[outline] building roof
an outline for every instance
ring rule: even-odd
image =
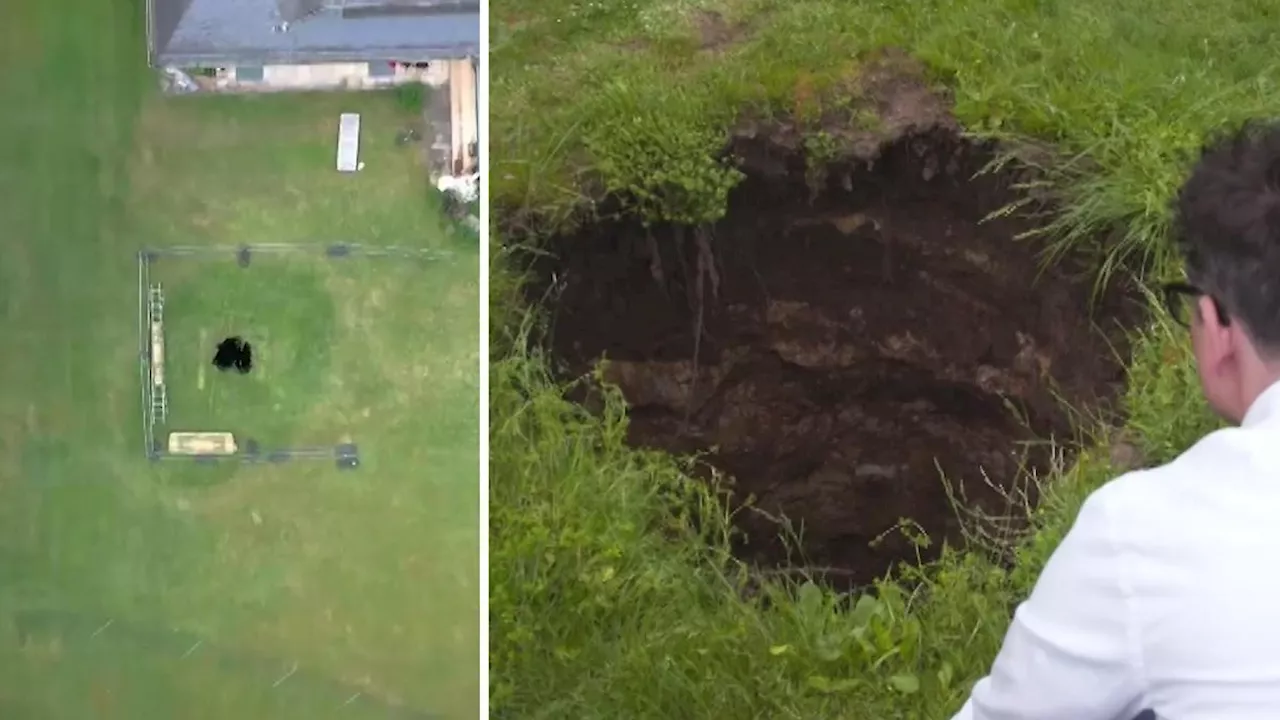
[[[449,58],[475,57],[479,54],[480,28],[479,0],[147,0],[148,48],[152,65],[180,67],[354,61],[393,61],[419,62]]]

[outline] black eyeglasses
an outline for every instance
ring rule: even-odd
[[[1163,285],[1162,289],[1165,306],[1170,315],[1176,322],[1184,327],[1190,327],[1194,304],[1197,299],[1202,296],[1208,296],[1213,303],[1219,323],[1225,326],[1229,324],[1229,317],[1220,301],[1199,288],[1189,283],[1176,282]]]

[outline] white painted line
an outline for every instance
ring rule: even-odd
[[[114,619],[110,619],[91,634],[90,639],[91,639],[97,636],[110,626],[114,621]]]
[[[297,671],[298,667],[296,661],[293,666],[286,674],[281,677],[274,683],[272,687],[277,687],[290,677]]]

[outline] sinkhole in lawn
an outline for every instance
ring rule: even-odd
[[[251,344],[237,335],[223,340],[218,344],[212,364],[220,371],[227,371],[234,370],[241,374],[246,374],[250,372],[253,366],[253,353]]]
[[[1092,302],[1094,275],[1080,259],[1067,258],[1041,274],[1040,243],[1014,239],[1030,222],[1013,216],[979,222],[1013,198],[1014,176],[976,175],[993,152],[939,129],[890,141],[865,162],[827,167],[826,180],[810,190],[803,156],[758,139],[736,141],[747,177],[731,197],[727,218],[701,237],[690,228],[645,228],[637,221],[620,219],[553,240],[537,274],[547,280],[529,291],[542,298],[554,276],[550,345],[565,370],[579,374],[607,355],[607,378],[620,387],[630,406],[630,443],[682,453],[706,452],[706,462],[731,477],[737,501],[753,495],[758,511],[738,512],[741,557],[762,566],[810,566],[836,585],[865,585],[917,550],[907,537],[893,530],[901,517],[916,521],[934,540],[927,559],[944,538],[958,542],[960,525],[938,471],[963,490],[967,505],[995,514],[1008,512],[1004,493],[1027,467],[1043,472],[1051,458],[1043,438],[1072,439],[1072,425],[1062,400],[1077,408],[1111,408],[1124,380],[1125,333],[1138,317],[1137,303],[1118,287]],[[770,516],[785,515],[802,532],[802,560],[787,551]]]

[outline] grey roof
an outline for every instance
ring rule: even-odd
[[[290,22],[296,22],[322,10],[326,7],[326,0],[276,0],[280,15],[283,20]]]
[[[204,66],[334,61],[370,61],[393,60],[416,62],[449,58],[475,57],[479,54],[480,30],[479,0],[147,0],[149,54],[153,65]]]

